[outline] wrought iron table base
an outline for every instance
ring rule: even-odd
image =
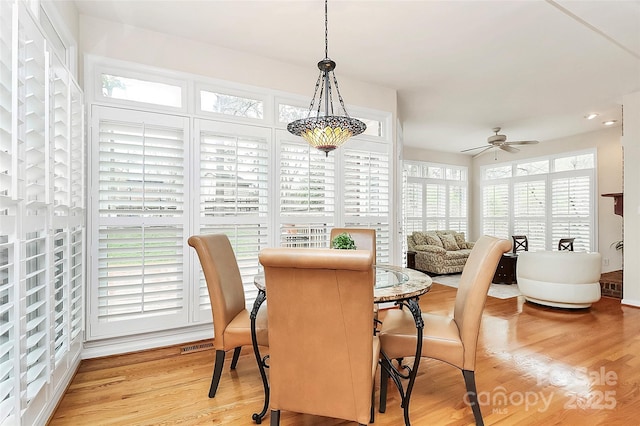
[[[263,408],[261,412],[252,414],[252,418],[255,423],[260,424],[265,416],[269,405],[269,387],[268,380],[266,375],[265,368],[269,368],[268,363],[269,355],[261,357],[259,346],[257,342],[256,329],[256,320],[259,309],[262,304],[266,299],[266,292],[263,290],[259,290],[250,314],[252,342],[255,356],[263,383],[265,396]]]
[[[381,369],[380,396],[379,412],[383,414],[386,410],[386,403],[388,379],[391,378],[398,389],[401,399],[401,406],[404,411],[404,420],[406,426],[410,426],[409,413],[409,407],[410,399],[421,358],[424,323],[421,315],[421,311],[418,302],[418,298],[395,302],[401,308],[406,306],[412,314],[416,323],[417,337],[416,353],[414,359],[413,366],[406,365],[402,363],[402,359],[398,359],[398,367],[395,366],[390,358],[382,351],[380,363]],[[408,380],[407,387],[405,391],[401,379]],[[408,370],[407,374],[399,370]]]

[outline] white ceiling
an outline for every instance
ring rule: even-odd
[[[600,129],[605,119],[617,119],[620,126],[622,96],[640,90],[640,0],[571,1],[533,0],[505,1],[464,1],[330,0],[329,5],[329,56],[337,62],[336,74],[396,89],[405,145],[452,152],[483,145],[494,126],[501,126],[509,140],[536,139],[541,142]],[[235,0],[231,1],[75,0],[80,13],[205,42],[302,66],[313,67],[324,55],[324,2],[320,0],[256,1]],[[591,111],[601,115],[590,122],[583,117]]]

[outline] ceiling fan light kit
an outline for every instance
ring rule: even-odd
[[[527,145],[540,143],[536,140],[508,141],[506,135],[500,133],[501,129],[500,127],[496,127],[491,130],[496,134],[490,136],[487,140],[488,146],[486,145],[463,150],[460,152],[466,152],[481,149],[481,151],[475,154],[473,157],[477,157],[489,150],[493,148],[497,148],[510,153],[516,153],[521,150],[513,146],[516,145]]]

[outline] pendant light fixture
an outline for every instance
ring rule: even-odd
[[[339,87],[334,71],[336,63],[328,57],[328,33],[327,0],[325,0],[325,57],[317,65],[320,71],[315,87],[314,94],[306,118],[296,120],[288,124],[287,129],[290,133],[303,138],[313,147],[325,152],[327,156],[329,152],[341,146],[351,137],[363,133],[366,129],[366,125],[361,121],[350,117],[346,110],[343,99],[339,91]],[[337,96],[344,115],[334,115],[333,98],[334,90]],[[316,107],[316,97],[319,93],[318,99]]]

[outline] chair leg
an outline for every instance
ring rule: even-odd
[[[278,426],[280,423],[280,410],[271,410],[271,414],[270,423],[271,426]]]
[[[234,350],[231,366],[231,369],[235,369],[240,355],[241,349],[241,347],[236,347]]]
[[[371,401],[370,418],[369,423],[374,423],[375,421],[375,384],[372,388]]]
[[[382,363],[386,361],[381,360],[380,371],[381,371],[380,388],[380,392],[379,413],[385,413],[386,411],[387,390],[389,378],[388,372],[386,370],[383,366]]]
[[[461,370],[464,378],[467,391],[467,395],[474,415],[475,421],[477,426],[484,426],[483,420],[478,400],[475,379],[474,371],[466,370]]]
[[[214,398],[219,384],[222,372],[225,356],[225,351],[221,350],[216,350],[216,356],[214,370],[212,380],[209,392],[209,398]]]

